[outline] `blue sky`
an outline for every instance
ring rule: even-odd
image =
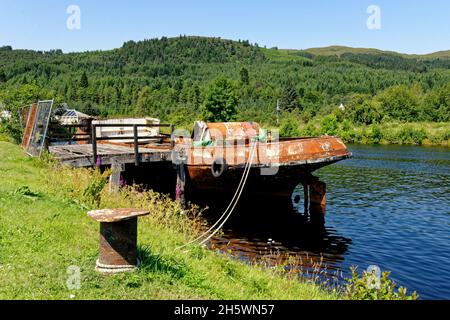
[[[23,0],[0,0],[0,45],[11,45],[15,48],[21,48],[45,50],[59,48],[66,52],[118,48],[126,41],[183,34],[190,35],[215,36],[234,40],[245,39],[262,46],[299,49],[332,45],[344,45],[358,47],[368,47],[407,53],[426,53],[450,49],[450,0],[369,0],[277,0],[146,0],[69,0],[41,0],[37,1]],[[78,5],[81,10],[81,30],[67,30],[66,23],[69,16],[66,12],[68,5]],[[381,10],[381,30],[369,30],[365,24],[369,16],[366,11],[369,5],[378,5]]]

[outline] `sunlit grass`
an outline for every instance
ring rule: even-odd
[[[201,228],[200,208],[194,207],[185,210],[177,203],[164,196],[151,192],[145,192],[129,188],[117,194],[110,194],[107,185],[98,193],[96,188],[87,188],[102,179],[101,174],[86,170],[63,168],[50,163],[26,157],[19,147],[5,142],[0,143],[0,299],[227,299],[336,299],[337,295],[314,284],[299,281],[295,278],[290,278],[277,271],[244,264],[200,247],[193,247],[188,250],[176,250],[176,248],[194,238]],[[143,263],[138,272],[114,276],[104,276],[93,271],[98,252],[99,225],[87,217],[86,212],[95,207],[136,207],[148,209],[152,214],[139,220],[139,252]],[[81,290],[69,290],[66,285],[68,277],[67,270],[69,266],[81,267]]]

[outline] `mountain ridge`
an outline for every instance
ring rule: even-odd
[[[444,50],[430,53],[426,54],[413,54],[401,53],[396,51],[384,50],[374,48],[354,47],[336,45],[331,46],[319,47],[310,48],[301,50],[302,49],[279,49],[288,52],[296,52],[301,51],[308,52],[315,55],[331,56],[334,55],[340,56],[345,53],[360,54],[366,54],[389,55],[395,55],[400,56],[404,58],[428,59],[443,58],[450,58],[450,50]]]
[[[149,39],[137,42],[131,41],[125,42],[120,49],[63,54],[60,49],[46,52],[13,50],[10,46],[0,49],[0,101],[17,101],[16,96],[27,97],[15,104],[21,106],[38,97],[55,97],[81,112],[106,117],[118,115],[140,116],[149,114],[160,119],[178,123],[197,118],[207,95],[219,77],[227,79],[240,97],[239,110],[239,119],[251,119],[263,123],[275,123],[274,107],[279,99],[293,102],[285,104],[287,108],[294,109],[308,119],[329,114],[339,104],[351,105],[354,98],[359,105],[370,103],[377,107],[379,98],[386,95],[395,102],[396,91],[407,100],[398,103],[402,106],[419,106],[425,100],[429,112],[412,115],[408,120],[444,119],[447,102],[446,94],[450,83],[450,59],[412,58],[390,53],[381,54],[377,51],[366,54],[343,47],[333,47],[340,55],[318,55],[302,50],[291,51],[274,48],[269,49],[246,41],[233,41],[220,38],[213,38],[181,36],[177,38]]]
[[[273,47],[280,51],[289,53],[304,52],[316,55],[327,56],[340,56],[347,53],[358,54],[396,55],[405,58],[428,59],[450,58],[450,50],[443,50],[424,54],[406,53],[390,50],[384,50],[375,48],[355,47],[340,45],[329,45],[331,46],[315,47],[305,49],[283,48]],[[102,49],[94,50],[67,52],[63,52],[59,49],[45,50],[23,49],[20,48],[16,49],[9,45],[4,45],[0,46],[0,50],[6,50],[21,51],[25,52],[29,51],[38,52],[58,52],[66,54],[76,54],[92,52],[108,52],[121,49],[125,44],[130,43],[138,44],[146,41],[166,39],[170,40],[177,39],[182,37],[190,39],[210,39],[227,42],[242,43],[251,43],[247,40],[235,40],[218,37],[196,36],[182,36],[180,37],[164,37],[152,39],[132,40],[127,41],[120,47],[111,49],[103,50]]]

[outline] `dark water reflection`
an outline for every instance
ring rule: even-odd
[[[423,299],[450,299],[450,150],[445,148],[350,146],[355,158],[326,168],[315,174],[328,184],[326,227],[315,226],[302,215],[303,206],[301,201],[295,211],[278,203],[260,208],[251,200],[241,202],[232,218],[224,228],[224,234],[215,238],[210,245],[215,249],[232,254],[240,259],[262,261],[270,264],[280,264],[298,268],[305,272],[310,272],[334,276],[343,274],[348,275],[350,266],[357,265],[364,270],[370,265],[378,265],[383,270],[390,270],[395,281],[411,290],[417,290]],[[207,203],[212,209],[208,217],[212,222],[224,206],[214,200]],[[301,195],[303,191],[299,189],[297,194]]]

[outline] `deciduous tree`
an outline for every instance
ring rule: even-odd
[[[224,77],[218,77],[210,86],[206,95],[202,111],[204,120],[208,122],[227,122],[235,120],[237,112],[237,108],[239,101],[235,86],[233,82]]]

